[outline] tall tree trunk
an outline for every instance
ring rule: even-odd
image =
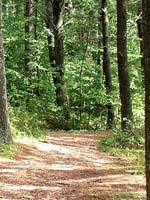
[[[32,51],[31,47],[32,31],[33,33],[34,24],[31,19],[32,16],[34,11],[33,10],[32,0],[25,0],[25,69],[28,75],[31,76],[31,69],[30,62],[32,61],[31,58],[31,51]]]
[[[146,180],[147,200],[150,200],[150,1],[148,0],[144,0],[142,1],[143,17],[143,43],[144,61],[144,65],[145,83],[145,152],[146,150],[145,155],[146,175]]]
[[[102,41],[101,43],[101,36],[100,38],[101,32],[101,22],[102,18],[101,20],[102,16],[101,7],[101,2],[100,4],[101,0],[100,0],[99,5],[98,20],[98,45],[97,60],[97,64],[100,65],[101,65],[101,45]]]
[[[27,87],[27,91],[28,95],[26,101],[27,107],[29,102],[30,96],[32,92],[30,86],[31,86],[31,82],[33,70],[31,65],[32,57],[32,51],[31,42],[33,38],[34,33],[33,32],[34,28],[34,24],[32,18],[34,11],[34,7],[32,3],[32,0],[25,0],[25,56],[24,60],[25,68],[25,72],[28,80]]]
[[[15,7],[16,13],[17,16],[20,11],[19,6],[20,8],[20,2],[19,4],[18,0],[14,0]]]
[[[58,106],[68,105],[66,104],[68,104],[67,100],[65,84],[64,77],[64,56],[63,37],[63,20],[62,16],[63,8],[63,2],[65,1],[61,1],[55,0],[53,6],[53,14],[54,32],[54,45],[55,63],[55,69],[54,82],[56,87],[57,101]]]
[[[47,0],[45,0],[46,16],[46,26],[48,30],[47,38],[48,42],[49,57],[50,63],[51,66],[54,67],[54,63],[55,59],[54,54],[53,39],[53,27],[54,29],[53,24],[53,1]]]
[[[102,25],[103,43],[103,71],[105,82],[106,93],[108,97],[108,102],[107,107],[108,111],[107,122],[107,126],[108,128],[112,128],[114,124],[114,109],[112,104],[109,98],[110,94],[112,90],[112,81],[111,72],[110,61],[109,44],[109,26],[108,21],[107,4],[107,0],[102,0]]]
[[[47,28],[49,28],[48,40],[49,54],[50,61],[51,65],[53,68],[53,78],[56,94],[56,101],[57,105],[63,109],[65,114],[65,117],[68,121],[69,117],[69,105],[67,93],[66,84],[64,78],[65,69],[64,64],[64,54],[63,35],[63,17],[62,17],[64,6],[64,1],[62,0],[55,0],[51,1],[49,0],[45,0],[46,6],[46,20]],[[54,48],[52,45],[52,39],[54,36]]]
[[[129,130],[131,129],[132,115],[132,105],[131,101],[130,84],[129,76],[128,72],[127,57],[127,50],[126,46],[127,40],[127,14],[126,10],[127,4],[126,0],[117,0],[117,50],[118,66],[119,86],[120,91],[121,107],[121,124],[122,130]]]
[[[143,84],[144,86],[144,67],[143,52],[143,39],[142,41],[143,36],[142,29],[142,6],[140,2],[140,6],[138,8],[138,14],[136,22],[137,24],[138,34],[140,41],[140,53],[142,57],[141,58],[141,71]]]
[[[34,39],[37,40],[37,25],[38,11],[37,7],[38,5],[38,1],[40,0],[35,0],[34,11],[35,16],[34,25]]]
[[[34,38],[36,42],[38,41],[37,28],[38,13],[38,4],[39,0],[35,0],[34,11],[35,20],[34,21]],[[35,92],[33,92],[37,95],[35,96],[40,96],[40,91],[39,87],[40,81],[40,70],[38,66],[36,66],[36,71],[35,69],[36,73],[36,85],[37,85],[35,89]],[[37,63],[37,60],[36,61]]]
[[[20,11],[20,2],[19,4],[18,0],[14,0],[15,7],[15,11],[17,13],[15,13],[16,15],[17,17]]]
[[[11,131],[10,128],[8,112],[7,94],[6,89],[6,77],[5,73],[4,56],[3,49],[2,32],[2,0],[0,0],[0,143],[5,143],[9,144],[12,143]]]

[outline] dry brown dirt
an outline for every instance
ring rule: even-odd
[[[39,200],[112,200],[119,200],[126,199],[130,200],[134,199],[145,200],[145,179],[144,175],[134,173],[134,167],[136,164],[136,157],[118,156],[113,156],[110,154],[99,151],[97,147],[100,138],[106,137],[106,133],[83,134],[63,133],[50,133],[46,141],[41,141],[30,139],[15,139],[15,143],[20,147],[20,150],[13,159],[0,158],[0,199],[7,200],[13,200],[17,199],[24,200],[28,200],[32,199]]]

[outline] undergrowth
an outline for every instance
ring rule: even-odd
[[[30,112],[26,110],[23,108],[18,107],[16,108],[10,108],[9,112],[10,116],[10,121],[12,136],[14,138],[25,138],[25,137],[41,139],[45,139],[47,134],[46,133],[46,129],[45,131],[42,127],[42,123],[38,114],[33,112]],[[13,158],[15,154],[16,154],[20,147],[19,147],[15,144],[1,144],[0,142],[0,157]]]
[[[10,108],[10,114],[11,130],[14,138],[15,137],[28,137],[41,138],[45,137],[45,131],[42,126],[43,126],[42,121],[39,116],[38,113],[30,112],[23,108],[17,107],[19,108]]]
[[[106,194],[106,198],[109,199],[111,198],[111,200],[130,200],[128,199],[137,200],[141,200],[143,196],[142,195],[142,194],[135,192],[127,192],[129,191],[125,192],[121,192],[120,194],[116,194],[113,190],[112,194],[108,194],[108,197]],[[104,198],[98,195],[92,195],[90,196],[82,197],[83,200],[93,200],[104,199]]]
[[[15,157],[14,156],[20,148],[19,146],[12,144],[11,145],[5,144],[0,144],[0,157],[11,158]]]
[[[112,147],[113,147],[126,150],[132,150],[130,151],[137,149],[144,149],[144,131],[142,130],[134,130],[132,133],[119,130],[115,130],[110,137],[104,138],[101,141],[101,146],[105,149]]]
[[[135,172],[137,173],[140,174],[144,172],[144,164],[145,160],[144,149],[144,136],[141,130],[139,133],[137,130],[136,134],[132,135],[127,135],[127,133],[124,133],[120,131],[121,132],[115,132],[110,136],[106,138],[101,139],[100,143],[98,148],[105,152],[106,152],[112,155],[113,156],[120,156],[136,157],[136,161],[134,166],[130,166],[133,168],[138,171]]]
[[[113,200],[127,200],[131,199],[136,200],[141,200],[142,199],[142,195],[138,193],[134,192],[128,192],[124,193],[121,193],[121,195]]]

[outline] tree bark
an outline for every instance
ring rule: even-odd
[[[31,76],[31,69],[30,62],[32,61],[31,58],[31,50],[32,52],[31,45],[32,33],[34,28],[34,24],[31,20],[31,18],[33,14],[34,10],[33,8],[34,8],[32,4],[32,1],[30,0],[25,0],[25,69],[29,77]]]
[[[38,16],[38,7],[37,9],[39,0],[35,0],[34,11],[35,20],[34,21],[34,38],[37,43],[38,39],[37,28]],[[40,83],[40,70],[38,66],[36,66],[36,71],[35,69],[36,73],[36,83],[37,85],[35,89],[34,94],[36,94],[36,96],[40,96],[40,91],[39,87]],[[37,63],[37,60],[36,61]]]
[[[145,160],[146,176],[146,180],[147,200],[150,200],[150,19],[150,1],[148,0],[144,0],[142,1],[143,17],[143,41],[144,65],[145,83]]]
[[[27,77],[28,80],[27,85],[27,94],[26,105],[29,106],[29,102],[32,96],[34,95],[39,96],[40,94],[39,88],[39,84],[40,74],[38,66],[34,65],[33,67],[32,62],[37,62],[36,59],[36,51],[34,47],[33,49],[33,41],[37,41],[37,8],[38,0],[35,0],[34,2],[31,0],[25,0],[25,57],[24,61],[25,65],[25,73]],[[35,88],[31,88],[34,78],[32,77],[36,77],[36,84],[37,86]],[[35,52],[35,56],[34,54]]]
[[[18,0],[14,0],[15,6],[16,15],[18,16],[18,15],[20,11],[20,2],[19,4]]]
[[[32,94],[31,83],[33,70],[31,65],[32,57],[32,51],[31,42],[33,38],[34,33],[33,32],[34,28],[34,24],[32,20],[32,17],[34,12],[34,8],[32,4],[32,0],[25,0],[25,14],[24,12],[25,18],[25,56],[24,60],[25,68],[25,73],[27,77],[28,80],[27,85],[27,94],[26,105],[28,106],[31,94]]]
[[[97,60],[97,64],[100,65],[101,65],[101,48],[102,44],[101,37],[100,36],[102,31],[101,28],[102,15],[101,8],[101,2],[100,4],[101,0],[99,3],[98,21],[98,45]]]
[[[6,85],[6,77],[5,73],[4,56],[3,48],[2,33],[2,0],[0,0],[0,143],[4,143],[8,144],[12,143],[12,139],[10,127],[9,121],[8,110],[7,96]]]
[[[56,87],[57,101],[58,106],[66,105],[68,104],[67,100],[65,84],[64,77],[64,69],[65,71],[64,64],[64,55],[63,36],[63,20],[62,15],[64,3],[63,2],[65,1],[61,1],[55,0],[53,6],[53,14],[54,32],[54,45],[55,63],[55,67],[54,82]]]
[[[130,83],[128,71],[127,58],[127,50],[126,46],[127,42],[127,12],[126,10],[127,4],[126,0],[117,0],[117,49],[118,67],[119,85],[121,104],[121,126],[122,130],[126,131],[131,129],[132,115],[132,105],[131,100]]]
[[[111,96],[112,86],[112,82],[111,71],[110,60],[109,43],[109,25],[107,7],[107,0],[102,0],[102,25],[103,43],[103,72],[105,81],[104,82],[106,90],[106,93],[108,97],[108,102],[107,107],[108,111],[107,122],[107,126],[110,130],[113,127],[114,123],[114,109],[112,104],[109,98],[110,94]]]
[[[143,52],[143,42],[142,37],[143,39],[143,35],[142,31],[143,33],[142,28],[142,6],[140,2],[140,6],[138,8],[138,13],[137,20],[136,20],[138,32],[138,36],[140,40],[140,53],[142,57],[141,58],[141,69],[142,81],[144,87],[144,67]]]
[[[56,102],[59,107],[63,108],[64,111],[66,116],[65,117],[68,121],[69,117],[69,103],[67,93],[66,85],[64,77],[65,72],[64,59],[64,54],[63,35],[63,18],[62,16],[64,8],[65,5],[63,0],[55,0],[51,1],[49,0],[45,0],[46,6],[46,21],[47,27],[49,30],[48,39],[48,43],[49,53],[50,63],[53,68],[53,80],[55,88],[56,96]],[[52,40],[53,38],[54,40],[54,44],[52,44]]]

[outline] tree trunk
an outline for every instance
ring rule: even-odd
[[[34,38],[36,42],[38,41],[37,28],[38,13],[38,7],[37,9],[38,5],[38,1],[40,0],[35,0],[34,11],[35,20],[34,21]],[[35,89],[34,94],[36,94],[36,96],[40,96],[40,91],[39,87],[40,83],[40,70],[38,66],[36,66],[36,71],[35,69],[36,73],[36,85],[37,85]],[[36,59],[36,64],[38,62]]]
[[[0,143],[4,143],[8,144],[12,143],[12,139],[10,127],[9,121],[8,110],[7,98],[6,85],[6,77],[5,73],[4,56],[3,49],[2,32],[2,0],[0,0]]]
[[[107,122],[107,126],[108,128],[112,128],[114,124],[114,109],[112,104],[109,98],[110,94],[112,90],[112,81],[111,72],[110,61],[109,44],[109,28],[108,21],[107,4],[107,0],[102,0],[102,25],[103,43],[103,71],[105,82],[106,93],[108,97],[108,105],[107,107],[108,111]]]
[[[32,33],[34,28],[34,24],[31,20],[31,15],[32,17],[34,10],[33,12],[33,8],[32,1],[30,0],[25,0],[25,69],[28,75],[31,76],[31,69],[30,62],[32,61],[31,58],[31,50],[32,52],[31,45]]]
[[[120,91],[121,107],[121,124],[122,130],[126,131],[131,129],[132,115],[132,105],[131,101],[130,84],[128,71],[127,58],[127,51],[126,47],[127,39],[127,21],[126,4],[126,0],[117,0],[117,50],[118,66],[119,86]]]
[[[46,26],[48,30],[47,38],[48,42],[49,57],[50,63],[51,66],[54,67],[55,58],[54,55],[53,38],[53,27],[54,29],[53,24],[53,1],[47,0],[45,0],[46,16]]]
[[[62,17],[64,6],[64,1],[60,1],[56,0],[52,1],[47,0],[45,1],[46,5],[46,20],[47,28],[49,28],[48,40],[49,54],[50,61],[51,65],[53,68],[53,80],[55,88],[56,96],[56,101],[57,105],[63,109],[65,114],[65,117],[68,121],[69,117],[69,105],[67,93],[66,84],[64,78],[65,69],[64,64],[64,54],[63,35],[63,17]],[[54,48],[52,45],[52,40],[54,36]]]
[[[28,107],[30,97],[33,91],[32,91],[31,87],[32,79],[33,67],[31,66],[32,56],[32,50],[31,43],[34,36],[34,31],[33,33],[34,28],[34,24],[32,18],[34,11],[34,7],[32,3],[32,0],[25,0],[25,56],[24,60],[25,68],[25,73],[27,77],[28,80],[27,85],[27,95],[26,104]]]
[[[63,37],[63,17],[62,19],[63,3],[65,1],[61,1],[55,0],[53,6],[53,14],[54,32],[54,45],[55,63],[55,69],[54,80],[56,88],[57,100],[58,107],[59,106],[67,105],[68,104],[67,99],[65,88],[64,73],[64,56]]]
[[[98,21],[98,45],[97,60],[97,64],[100,65],[101,65],[101,45],[102,41],[101,43],[101,36],[100,38],[101,32],[101,19],[102,21],[101,17],[102,19],[101,6],[101,2],[100,4],[101,0],[99,3]]]
[[[15,8],[16,13],[17,17],[20,11],[20,2],[19,4],[18,0],[14,0]]]
[[[138,9],[138,16],[136,22],[137,24],[138,34],[140,41],[140,53],[142,57],[141,58],[141,68],[142,80],[143,82],[142,82],[144,86],[144,66],[143,53],[143,42],[142,37],[143,39],[142,26],[142,8],[141,3]]]
[[[147,200],[150,200],[150,19],[150,1],[148,0],[144,0],[142,1],[143,7],[143,43],[144,61],[144,65],[145,83],[145,152],[145,158],[146,176],[146,180]]]

